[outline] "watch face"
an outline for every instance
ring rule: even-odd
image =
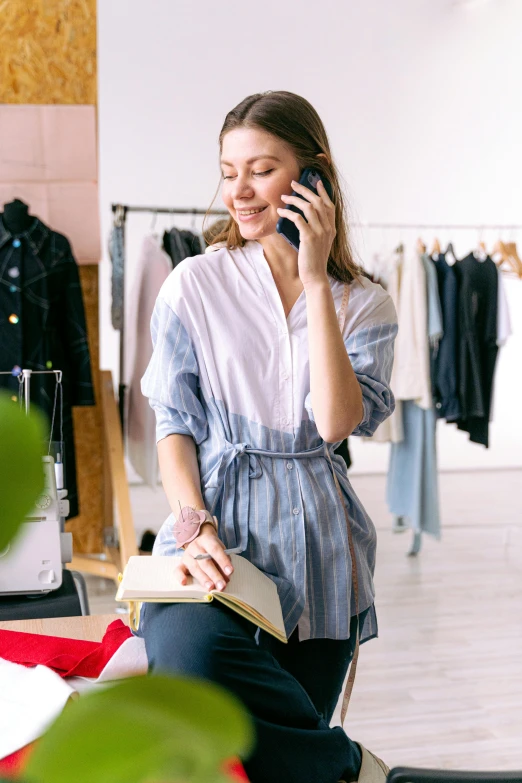
[[[36,507],[41,509],[45,509],[49,507],[52,503],[52,499],[49,495],[45,494],[40,495],[40,496],[36,502]]]

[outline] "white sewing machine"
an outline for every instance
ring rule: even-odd
[[[69,502],[66,498],[67,490],[57,487],[56,477],[60,478],[60,463],[56,464],[56,473],[54,458],[50,456],[42,457],[45,481],[44,489],[37,501],[35,507],[22,526],[15,540],[0,552],[0,596],[26,595],[46,593],[59,588],[62,583],[62,564],[72,561],[72,534],[62,532],[63,520],[69,513]]]

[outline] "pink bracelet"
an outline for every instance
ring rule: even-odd
[[[217,533],[217,525],[215,520],[207,510],[196,510],[189,506],[185,506],[181,510],[179,515],[173,526],[173,531],[176,541],[178,547],[183,547],[190,543],[199,535],[202,525],[207,523],[213,525]]]

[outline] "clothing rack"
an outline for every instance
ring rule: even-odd
[[[446,230],[450,231],[471,230],[483,231],[487,230],[510,231],[522,231],[522,225],[518,224],[444,224],[371,222],[360,221],[348,223],[352,228],[376,230]],[[228,210],[209,210],[198,208],[112,204],[111,208],[119,225],[123,227],[124,237],[123,247],[125,248],[125,228],[127,213],[141,213],[200,216],[210,215],[217,217],[230,216]],[[119,363],[119,390],[118,394],[120,418],[123,432],[126,387],[124,382],[125,376],[124,362],[125,358],[125,326],[124,321],[125,315],[124,296],[123,296],[122,319],[122,328],[120,332]],[[122,278],[122,287],[125,292],[125,249]]]
[[[376,229],[420,230],[426,229],[431,230],[474,230],[481,231],[485,230],[514,231],[522,231],[522,224],[446,224],[414,223],[410,224],[396,223],[358,222],[349,223],[350,227]]]
[[[118,398],[119,412],[122,429],[124,435],[124,419],[126,386],[125,381],[125,266],[125,229],[127,214],[131,212],[142,213],[203,216],[208,214],[214,216],[227,216],[230,212],[223,210],[208,210],[197,208],[157,207],[112,204],[112,211],[115,217],[114,222],[118,221],[118,225],[122,227],[123,233],[123,266],[121,283],[123,292],[122,319],[122,327],[120,331],[119,360],[119,377]]]

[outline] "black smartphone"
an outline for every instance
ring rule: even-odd
[[[333,190],[329,181],[312,168],[305,168],[302,173],[299,180],[299,184],[305,186],[317,195],[317,183],[321,179],[329,196],[333,201]],[[277,221],[276,231],[298,252],[300,242],[299,231],[296,225],[287,218],[282,217]],[[285,205],[285,208],[298,213],[304,217],[303,212],[293,205]],[[303,197],[294,191],[291,196]]]

